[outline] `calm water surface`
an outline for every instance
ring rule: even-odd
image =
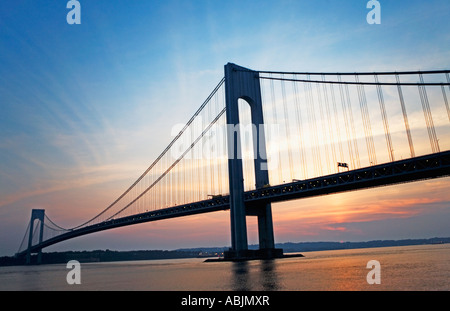
[[[81,285],[67,285],[66,278],[69,271],[65,264],[34,266],[0,267],[0,290],[42,290],[46,291],[57,290],[146,290],[150,291],[161,290],[202,291],[267,290],[271,291],[294,290],[400,290],[450,290],[450,244],[429,245],[312,252],[304,252],[305,258],[287,258],[270,261],[228,262],[215,262],[205,263],[203,259],[187,259],[139,261],[104,263],[81,263]],[[369,285],[365,279],[370,270],[366,266],[369,260],[378,260],[381,265],[381,285]]]

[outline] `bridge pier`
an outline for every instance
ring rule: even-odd
[[[230,63],[225,66],[226,107],[228,160],[230,199],[231,249],[225,255],[225,259],[236,260],[256,258],[269,258],[280,257],[284,254],[281,249],[275,249],[271,207],[270,203],[266,203],[255,206],[246,206],[244,202],[244,184],[242,158],[240,138],[238,99],[243,99],[250,105],[253,130],[254,166],[256,188],[261,188],[269,184],[266,147],[265,143],[264,124],[259,73]],[[258,216],[259,250],[248,250],[246,216]]]
[[[37,218],[40,222],[39,235],[39,244],[42,243],[43,237],[44,222],[45,210],[39,209],[33,209],[31,214],[30,227],[29,235],[27,252],[26,257],[26,263],[27,265],[31,264],[31,251],[33,236],[34,226],[34,222]],[[37,259],[37,264],[41,264],[42,262],[42,249],[39,249]]]

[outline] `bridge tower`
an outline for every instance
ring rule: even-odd
[[[265,203],[254,206],[246,206],[244,202],[244,182],[239,123],[238,99],[242,99],[250,105],[253,130],[254,166],[256,188],[261,188],[269,184],[269,179],[267,167],[267,158],[264,129],[264,122],[259,73],[228,62],[225,66],[225,81],[227,132],[228,165],[229,175],[230,207],[231,240],[232,248],[224,254],[226,259],[255,258],[270,258],[281,257],[284,251],[275,248],[271,207],[271,203]],[[259,250],[253,251],[248,249],[246,216],[256,216],[258,220]]]
[[[34,227],[34,222],[36,219],[40,221],[39,236],[39,244],[42,243],[43,238],[44,222],[45,214],[45,210],[41,209],[33,209],[31,215],[29,234],[28,245],[27,253],[26,258],[26,264],[30,264],[31,262],[31,251],[33,235]],[[38,253],[37,262],[39,265],[42,261],[42,249],[39,249]]]

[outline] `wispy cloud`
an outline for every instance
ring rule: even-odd
[[[284,237],[290,235],[303,236],[333,236],[337,232],[345,233],[352,232],[358,235],[361,234],[360,229],[355,229],[355,224],[360,224],[363,228],[365,223],[413,218],[434,213],[448,207],[450,203],[450,195],[443,196],[442,192],[445,188],[445,180],[436,180],[402,185],[397,188],[391,187],[380,189],[366,190],[362,192],[354,192],[328,196],[319,198],[295,201],[274,206],[274,217],[277,229],[277,234]],[[432,192],[427,191],[428,187],[435,188]],[[350,228],[349,224],[353,224]]]

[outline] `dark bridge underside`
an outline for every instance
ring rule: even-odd
[[[244,193],[247,209],[255,209],[267,202],[279,202],[336,193],[409,182],[427,179],[450,176],[450,150],[439,153],[392,162],[325,176],[274,186],[268,186]],[[80,236],[92,233],[124,226],[172,218],[225,210],[230,208],[228,195],[220,196],[211,199],[134,215],[111,220],[71,231],[45,241],[30,248],[33,254],[41,249],[60,242]],[[15,255],[22,256],[26,255],[27,250]]]

